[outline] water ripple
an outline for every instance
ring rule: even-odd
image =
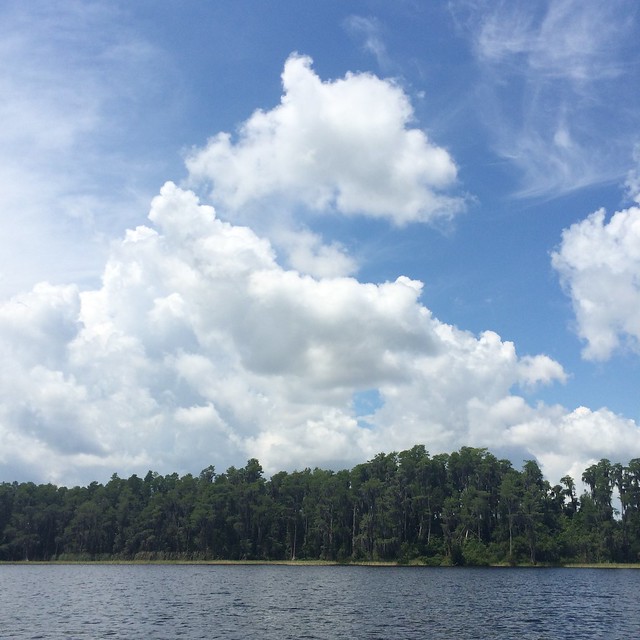
[[[4,640],[73,638],[79,640],[101,638],[174,640],[178,638],[236,640],[254,637],[263,640],[346,640],[481,639],[514,638],[525,640],[624,638],[640,637],[640,611],[632,596],[640,587],[640,571],[544,569],[447,569],[417,568],[244,566],[10,565],[0,567],[0,634]]]

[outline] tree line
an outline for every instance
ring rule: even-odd
[[[587,468],[581,476],[586,490],[578,497],[574,479],[566,475],[557,486],[547,482],[535,460],[525,461],[520,471],[483,448],[464,447],[450,454],[430,455],[422,444],[405,451],[380,454],[350,470],[334,471],[319,469],[277,473],[267,479],[258,460],[251,458],[243,469],[232,467],[220,474],[210,465],[197,476],[148,472],[144,478],[112,476],[108,483],[69,488],[29,482],[0,483],[0,560],[281,560],[314,559],[342,562],[378,560],[437,565],[639,562],[640,558],[640,459],[632,459],[626,466],[603,459]]]

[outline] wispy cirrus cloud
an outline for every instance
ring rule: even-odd
[[[450,2],[453,14],[469,40],[481,72],[481,79],[478,85],[479,115],[492,135],[494,150],[520,171],[521,183],[516,192],[523,196],[554,196],[590,185],[621,180],[629,163],[640,120],[637,111],[630,107],[635,100],[633,87],[640,83],[638,50],[633,41],[633,26],[637,23],[638,13],[635,3],[624,0],[608,3],[589,1],[564,0],[557,2],[534,3],[522,2]]]
[[[113,4],[70,1],[53,4],[37,0],[27,4],[11,0],[0,7],[0,119],[0,180],[3,184],[1,217],[4,231],[0,236],[0,297],[30,287],[40,279],[87,281],[97,278],[106,255],[105,236],[121,232],[123,221],[152,195],[138,192],[139,181],[154,163],[132,142],[145,128],[140,113],[156,95],[170,73],[161,51],[133,32],[126,24],[126,15]]]
[[[345,29],[355,37],[362,38],[364,50],[372,54],[375,58],[382,72],[388,73],[393,66],[391,62],[383,36],[381,23],[377,18],[352,15],[347,18],[344,22]]]
[[[549,79],[567,79],[576,83],[588,83],[622,75],[628,63],[621,55],[624,50],[624,41],[627,36],[634,17],[631,5],[625,2],[600,3],[587,1],[562,0],[540,5],[515,2],[501,2],[484,5],[486,12],[480,19],[474,42],[476,53],[482,61],[510,66],[513,73],[528,71]]]

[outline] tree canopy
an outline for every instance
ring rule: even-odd
[[[380,454],[350,470],[333,471],[316,468],[290,472],[281,471],[266,479],[259,461],[251,458],[243,468],[232,467],[220,474],[210,465],[196,476],[148,472],[143,479],[135,474],[125,480],[114,474],[108,482],[70,488],[29,482],[0,483],[0,560],[279,560],[316,559],[343,562],[370,560],[422,563],[432,565],[479,565],[497,563],[638,562],[640,555],[640,458],[623,465],[604,459],[586,469],[581,478],[587,490],[577,497],[575,480],[568,475],[552,487],[534,460],[525,461],[520,471],[483,448],[464,447],[450,454],[431,455],[422,444],[405,451]]]

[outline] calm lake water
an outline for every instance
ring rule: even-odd
[[[138,565],[0,565],[0,636],[3,640],[49,638],[104,639],[258,639],[263,640],[308,639],[489,639],[493,638],[538,639],[640,638],[640,571],[597,569],[461,569],[365,567]]]

